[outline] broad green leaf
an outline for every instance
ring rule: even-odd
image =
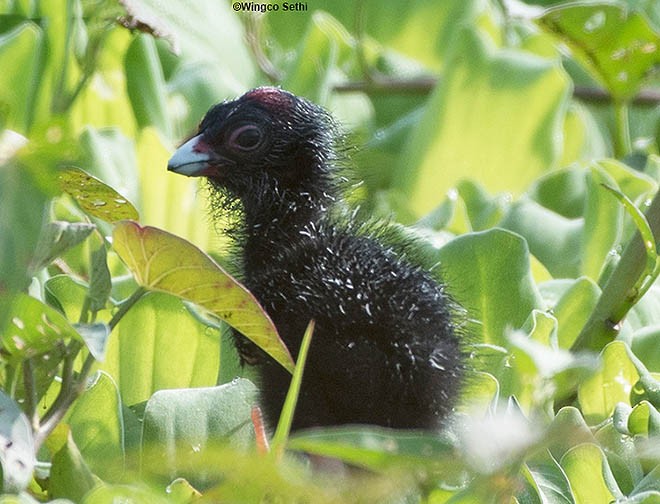
[[[5,318],[10,296],[25,289],[29,284],[29,272],[32,259],[38,240],[39,234],[46,219],[46,204],[50,195],[51,175],[33,164],[11,163],[0,167],[0,237],[0,317],[0,326],[4,325]]]
[[[454,55],[441,82],[430,97],[423,116],[400,157],[399,168],[394,174],[394,186],[410,198],[413,210],[419,215],[425,214],[438,204],[447,190],[468,174],[479,181],[490,192],[504,191],[518,193],[542,172],[554,167],[561,151],[560,132],[569,92],[568,80],[556,61],[513,51],[495,50],[471,29],[461,31]]]
[[[209,388],[162,390],[155,393],[147,403],[144,416],[142,444],[142,471],[172,477],[185,477],[195,486],[204,482],[205,476],[202,472],[186,474],[190,467],[212,456],[213,449],[223,445],[227,445],[238,448],[247,448],[253,441],[254,437],[251,419],[251,411],[256,399],[256,387],[246,379],[238,379],[228,384]]]
[[[622,226],[623,208],[616,200],[602,185],[614,186],[615,182],[605,171],[596,166],[587,173],[587,188],[585,206],[580,269],[581,273],[595,281],[599,280],[603,269],[606,264],[606,259],[619,238]]]
[[[617,403],[622,402],[630,404],[630,393],[633,386],[639,379],[639,374],[628,354],[627,346],[622,342],[616,341],[607,345],[601,353],[602,369],[589,379],[582,383],[578,390],[578,399],[584,416],[589,424],[596,424],[608,418],[612,413]]]
[[[92,381],[84,392],[77,400],[69,412],[65,420],[69,425],[76,445],[90,470],[105,480],[115,480],[123,473],[124,439],[124,427],[119,393],[116,386],[110,376],[101,370],[94,376]]]
[[[555,170],[536,179],[527,193],[530,198],[538,203],[543,207],[552,211],[568,219],[575,219],[583,216],[586,192],[586,172],[583,168],[572,167],[574,168]]]
[[[94,230],[95,226],[89,223],[74,223],[57,221],[48,223],[41,234],[32,262],[31,271],[35,273],[49,264],[64,252],[85,240]]]
[[[600,292],[599,288],[591,279],[584,277],[579,277],[561,297],[555,305],[553,309],[553,313],[558,322],[557,341],[559,348],[570,349],[582,329],[586,323],[597,302]]]
[[[56,346],[62,342],[72,338],[80,339],[79,335],[60,312],[44,304],[36,298],[23,294],[16,297],[11,308],[12,317],[8,325],[2,333],[1,338],[3,349],[15,359],[23,359],[54,350]]]
[[[84,495],[92,489],[96,483],[94,477],[71,435],[69,431],[66,442],[58,452],[53,455],[49,479],[49,495],[56,497],[62,497],[69,498],[76,502],[80,502]]]
[[[467,234],[456,238],[438,251],[438,257],[444,271],[449,290],[472,317],[481,322],[474,330],[479,342],[506,346],[505,331],[510,328],[521,328],[533,308],[542,308],[542,301],[530,274],[529,252],[525,241],[519,236],[501,229],[494,229],[489,231]]]
[[[80,280],[68,275],[62,274],[50,277],[44,284],[44,294],[45,302],[59,311],[64,314],[67,320],[79,320],[86,295],[89,287]]]
[[[449,439],[434,435],[414,432],[400,432],[383,428],[350,426],[352,427],[338,427],[316,431],[312,430],[294,435],[288,442],[288,449],[340,459],[348,463],[378,471],[404,464],[410,466],[442,467],[448,471],[455,462],[455,447]],[[454,465],[455,470],[460,469]]]
[[[649,23],[648,19],[641,12],[628,8],[624,3],[586,2],[575,2],[551,9],[540,18],[541,25],[558,35],[571,49],[580,62],[593,73],[613,96],[620,100],[632,97],[655,66],[660,65],[660,35]]]
[[[505,195],[490,197],[479,184],[470,180],[463,180],[458,183],[457,188],[460,198],[465,202],[465,206],[470,222],[472,231],[480,231],[495,226],[502,218],[510,198]]]
[[[511,205],[500,225],[505,228],[521,235],[525,238],[531,252],[547,269],[554,278],[569,278],[579,276],[580,246],[584,225],[581,219],[569,219],[548,209],[529,199],[523,197]],[[543,221],[543,225],[539,227],[538,223]]]
[[[166,86],[163,72],[158,55],[154,38],[144,34],[137,34],[125,53],[125,69],[127,90],[133,109],[134,114],[139,127],[154,126],[167,138],[172,138],[172,131],[167,108]]]
[[[644,474],[634,440],[630,435],[620,433],[615,427],[613,423],[608,422],[596,432],[595,436],[601,447],[606,453],[610,468],[614,476],[619,487],[623,493],[628,494],[632,491],[635,485],[642,479]]]
[[[553,420],[548,430],[548,438],[552,440],[549,447],[549,451],[555,460],[560,460],[570,449],[583,443],[596,443],[595,438],[590,428],[585,421],[580,411],[576,407],[569,406],[559,410]]]
[[[181,238],[153,227],[141,227],[134,222],[126,221],[116,225],[113,235],[113,245],[118,254],[134,274],[139,284],[150,289],[169,293],[200,305],[220,318],[249,338],[292,373],[294,367],[292,358],[277,333],[275,326],[253,296],[245,288],[229,275],[208,256],[192,244]]]
[[[537,488],[541,502],[552,504],[573,504],[573,500],[567,478],[563,470],[557,461],[549,455],[543,463],[530,464],[528,468],[529,470],[529,475],[533,480]]]
[[[92,216],[108,222],[115,222],[126,219],[138,219],[137,211],[130,202],[110,187],[98,179],[78,168],[68,168],[60,173],[59,178],[62,188],[75,199],[85,212]]]
[[[21,133],[26,134],[32,122],[35,112],[35,96],[38,89],[43,68],[38,54],[42,49],[44,41],[42,31],[34,24],[26,21],[10,31],[0,35],[0,67],[3,71],[0,75],[0,87],[2,94],[0,101],[0,118],[8,128],[15,129]]]
[[[220,332],[201,323],[190,316],[180,299],[161,293],[150,293],[141,298],[126,314],[114,330],[108,344],[105,361],[100,367],[111,375],[120,390],[122,401],[129,406],[147,400],[155,391],[163,389],[208,386],[215,384],[218,374]]]
[[[576,504],[586,504],[594,502],[613,502],[621,491],[612,489],[608,485],[604,472],[609,470],[605,456],[597,445],[591,444],[581,444],[571,449],[561,458],[560,463],[570,483],[574,499]]]
[[[2,467],[2,493],[16,493],[26,488],[31,479],[36,461],[34,451],[35,450],[30,422],[13,399],[0,390],[0,463]]]
[[[112,287],[112,281],[111,274],[108,268],[106,247],[103,241],[99,247],[91,252],[90,257],[90,283],[88,295],[90,302],[90,310],[94,313],[99,311],[105,308],[111,293]]]
[[[660,326],[654,324],[640,329],[633,334],[631,347],[635,355],[639,357],[646,367],[651,371],[660,372],[660,346],[658,343],[660,340]]]

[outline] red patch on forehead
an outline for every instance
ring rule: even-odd
[[[278,110],[289,109],[293,103],[293,98],[291,94],[278,88],[272,87],[260,87],[247,92],[244,96],[244,98],[261,104],[265,107],[272,110]]]

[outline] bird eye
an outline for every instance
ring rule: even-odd
[[[256,125],[245,125],[234,130],[228,140],[230,145],[238,150],[247,151],[253,150],[261,144],[262,138],[262,132]]]

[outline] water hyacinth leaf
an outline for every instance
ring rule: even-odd
[[[612,492],[604,475],[605,470],[609,470],[607,460],[599,447],[595,444],[585,443],[572,448],[561,458],[560,463],[570,483],[576,502],[612,502],[616,500],[616,495]],[[616,494],[621,494],[617,487]]]
[[[637,10],[629,9],[624,3],[584,2],[577,2],[548,10],[539,20],[540,24],[560,37],[571,49],[580,62],[594,74],[614,97],[620,100],[632,97],[637,91],[654,66],[660,64],[660,35],[650,24],[646,16]]]
[[[30,422],[13,399],[0,390],[0,462],[2,466],[3,493],[18,493],[26,488],[31,479],[36,461],[34,455],[34,446]]]
[[[98,371],[84,392],[73,405],[66,418],[66,422],[70,426],[75,443],[92,472],[105,480],[114,480],[124,471],[124,425],[122,419],[122,407],[117,387],[111,377],[103,371]]]
[[[91,252],[91,257],[90,282],[88,295],[90,303],[90,311],[97,312],[105,307],[110,295],[112,288],[112,278],[107,263],[107,252],[104,242],[97,249]]]
[[[152,125],[156,126],[166,138],[171,138],[171,130],[167,107],[166,85],[156,47],[155,39],[145,34],[138,34],[133,40],[127,49],[124,60],[127,90],[137,123],[141,128]]]
[[[400,166],[393,174],[394,188],[402,191],[411,201],[411,209],[421,217],[439,204],[444,194],[468,173],[490,192],[506,191],[519,193],[541,173],[556,165],[561,151],[561,132],[563,119],[570,94],[569,81],[556,60],[543,58],[527,53],[499,50],[485,37],[466,27],[456,37],[456,46],[443,78],[430,97],[423,116],[413,131],[399,159]],[[510,121],[513,116],[524,118],[524,121]]]
[[[76,502],[80,502],[84,495],[88,493],[95,485],[96,481],[90,469],[87,465],[69,430],[65,444],[53,455],[49,481],[49,494],[54,497],[67,498],[71,499]]]
[[[15,359],[23,359],[51,351],[61,342],[72,338],[80,339],[79,335],[62,314],[33,297],[23,294],[15,297],[12,309],[13,316],[6,329],[2,334],[1,338],[4,349]]]
[[[62,189],[75,199],[84,211],[92,216],[111,223],[127,219],[138,219],[138,213],[134,206],[124,197],[103,182],[82,170],[78,168],[71,167],[62,171],[59,175],[59,179]]]
[[[200,483],[199,479],[204,479],[203,473],[185,474],[185,470],[204,458],[215,447],[221,444],[244,449],[252,444],[254,437],[250,414],[256,399],[256,386],[246,379],[237,379],[230,383],[215,387],[163,390],[156,392],[147,403],[144,414],[142,445],[142,470],[172,477],[176,476],[185,477],[195,485]]]
[[[605,190],[603,186],[613,186],[617,183],[607,172],[598,166],[594,166],[589,170],[586,180],[587,184],[586,199],[584,209],[584,221],[580,253],[581,257],[580,274],[585,275],[595,281],[599,281],[608,256],[620,238],[623,216],[623,210],[620,204]]]
[[[64,252],[80,243],[88,237],[97,226],[89,223],[74,223],[57,221],[48,223],[41,234],[35,253],[31,267],[31,271],[35,273],[52,262],[52,260],[58,257]]]
[[[594,425],[610,417],[617,403],[622,402],[630,404],[630,393],[633,387],[640,377],[638,371],[628,355],[627,345],[619,340],[607,345],[601,353],[602,368],[590,378],[582,383],[578,389],[578,399],[584,416],[589,424]]]
[[[141,227],[136,222],[124,221],[116,226],[113,235],[113,245],[118,254],[133,273],[141,286],[151,289],[169,293],[200,305],[217,316],[236,329],[263,349],[290,372],[294,369],[293,360],[270,319],[250,292],[227,273],[207,255],[188,241],[154,227]]]
[[[600,293],[600,288],[590,279],[586,277],[580,277],[574,281],[568,289],[561,297],[553,308],[553,313],[558,322],[557,335],[557,343],[560,348],[569,349],[578,337],[580,331],[586,323],[598,300]]]
[[[475,329],[475,337],[480,337],[478,342],[506,346],[505,333],[507,328],[521,328],[534,308],[542,308],[542,300],[532,278],[530,270],[529,252],[525,240],[518,235],[502,229],[493,229],[487,231],[463,235],[453,240],[438,251],[438,258],[446,274],[448,285],[461,285],[460,290],[452,293],[463,307],[481,322]],[[501,295],[503,289],[508,293],[505,297]]]
[[[351,426],[326,429],[319,431],[310,430],[303,433],[298,433],[290,438],[287,447],[292,450],[341,459],[345,462],[377,471],[384,470],[401,465],[432,467],[445,470],[447,474],[451,474],[452,469],[457,470],[455,447],[451,439],[435,435],[413,432],[403,432],[374,427],[360,427]]]
[[[206,326],[190,316],[181,299],[164,293],[153,292],[143,296],[123,317],[109,338],[105,360],[100,367],[108,372],[118,386],[123,401],[131,406],[149,399],[154,392],[163,389],[194,387],[207,387],[215,384],[218,376],[220,330]]]

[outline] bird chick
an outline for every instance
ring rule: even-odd
[[[234,236],[242,270],[242,280],[270,316],[295,359],[306,327],[312,318],[316,322],[292,429],[349,424],[370,424],[395,428],[437,429],[455,404],[463,373],[463,357],[454,319],[456,307],[442,285],[425,270],[412,263],[368,226],[360,225],[336,210],[339,195],[336,170],[338,129],[328,112],[306,100],[278,88],[262,87],[250,91],[239,98],[213,106],[202,120],[198,133],[175,152],[167,169],[188,176],[207,176],[213,190],[240,204],[240,229]],[[291,380],[288,372],[237,332],[234,337],[243,362],[257,364],[262,378],[260,404],[269,422],[277,422]]]

